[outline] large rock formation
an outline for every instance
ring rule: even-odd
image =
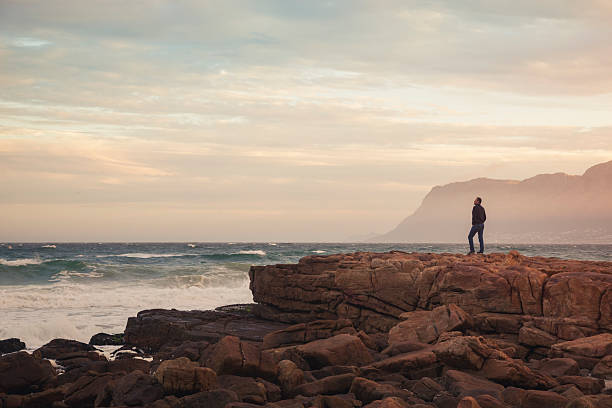
[[[612,339],[610,301],[612,263],[564,261],[540,258],[525,258],[516,253],[471,257],[455,255],[409,254],[396,252],[383,254],[362,253],[304,258],[298,264],[251,268],[252,286],[257,305],[236,305],[209,311],[146,310],[129,319],[125,332],[126,344],[111,362],[90,345],[67,339],[55,339],[32,353],[20,352],[0,356],[0,408],[139,406],[157,408],[367,408],[444,408],[467,407],[477,408],[612,407],[612,390],[606,382],[612,371]]]
[[[476,196],[483,197],[488,216],[485,231],[490,240],[499,242],[568,243],[609,243],[612,237],[612,161],[591,167],[581,176],[568,175],[563,173],[543,174],[520,181],[481,178],[434,187],[427,195],[419,208],[388,233],[368,239],[373,242],[465,242],[471,219],[471,204]]]
[[[612,330],[612,262],[570,261],[551,258],[525,257],[515,252],[480,256],[393,252],[388,253],[360,253],[326,256],[309,256],[292,265],[254,266],[250,269],[251,287],[255,301],[260,305],[253,310],[262,316],[279,321],[295,323],[318,319],[350,319],[356,327],[371,332],[386,331],[399,323],[398,327],[391,332],[393,338],[417,328],[420,338],[415,333],[412,340],[432,341],[442,325],[446,327],[464,326],[465,317],[451,316],[451,310],[441,310],[444,320],[439,316],[427,327],[427,317],[421,313],[403,313],[421,310],[431,310],[442,305],[456,305],[473,316],[472,329],[482,333],[492,332],[518,335],[530,347],[549,346],[559,339],[570,340]],[[401,324],[402,316],[412,320]]]

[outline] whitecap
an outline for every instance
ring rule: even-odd
[[[189,243],[189,244],[186,245],[189,246],[191,248],[196,248],[196,245],[194,244]]]
[[[277,243],[270,242],[269,244],[268,242],[268,245],[273,246],[277,246]]]
[[[0,263],[1,265],[12,266],[16,266],[35,265],[43,263],[42,259],[36,258],[28,258],[13,260],[7,260],[3,258],[0,258]]]
[[[195,256],[192,254],[188,254],[176,253],[168,254],[146,253],[125,253],[123,254],[96,255],[98,258],[115,257],[139,258],[143,259],[156,258],[178,257],[187,256]]]
[[[320,254],[328,252],[324,250],[315,250],[311,251],[311,252]]]
[[[56,245],[52,244],[48,245],[44,245],[40,247],[43,248],[50,248],[55,249],[56,247]]]
[[[265,251],[261,250],[242,250],[237,253],[237,254],[248,255],[253,255],[266,256],[267,254]]]

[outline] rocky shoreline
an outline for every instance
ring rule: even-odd
[[[212,311],[147,310],[128,320],[124,335],[95,335],[89,344],[58,338],[29,354],[17,338],[0,342],[0,408],[70,407],[241,408],[342,408],[465,407],[500,408],[612,407],[612,262],[560,260],[555,258],[525,257],[517,253],[470,256],[450,254],[394,253],[361,253],[305,257],[296,264],[251,267],[249,274],[255,304],[226,306]],[[94,347],[103,344],[122,345],[109,360]]]

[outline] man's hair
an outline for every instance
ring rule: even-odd
[[[480,197],[476,197],[476,199],[480,205],[482,202],[482,198]]]

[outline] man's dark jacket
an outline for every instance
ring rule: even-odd
[[[476,204],[473,208],[472,213],[472,225],[484,224],[486,220],[486,216],[485,209],[480,204]]]

